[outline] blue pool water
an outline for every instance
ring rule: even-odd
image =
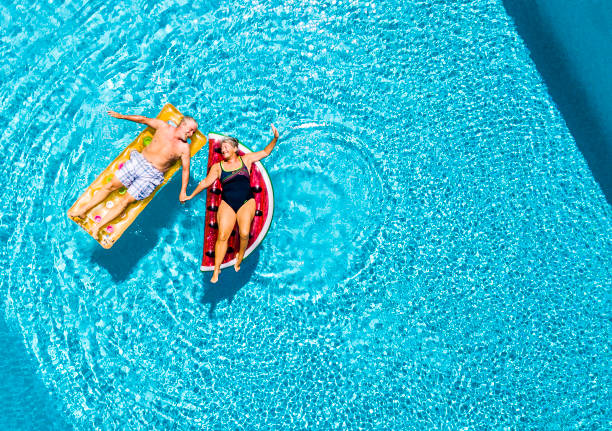
[[[0,336],[2,340],[2,349],[0,349],[0,429],[16,431],[27,430],[64,430],[71,429],[61,414],[60,409],[61,403],[56,399],[51,398],[46,388],[36,376],[36,367],[29,358],[22,343],[22,337],[9,329],[2,318],[0,322]]]
[[[612,61],[612,2],[604,0],[593,0],[577,2],[569,2],[561,0],[541,0],[536,2],[520,0],[504,0],[504,5],[511,16],[535,63],[578,146],[585,158],[593,175],[608,201],[612,206],[612,100],[609,96],[612,92],[612,75],[610,65]]]
[[[33,364],[32,383],[49,414],[49,428],[104,429],[242,429],[605,428],[610,426],[610,304],[612,211],[548,93],[500,0],[449,3],[441,0],[373,2],[331,0],[324,5],[305,1],[186,3],[37,2],[27,7],[18,3],[0,5],[0,106],[2,163],[0,196],[1,284],[2,312],[16,344],[14,364]],[[271,138],[268,125],[274,121],[282,137],[266,164],[275,187],[276,213],[269,235],[238,275],[226,269],[214,288],[198,270],[203,230],[204,199],[178,205],[178,175],[157,196],[112,249],[104,251],[64,215],[66,210],[105,166],[139,132],[139,126],[107,117],[106,109],[154,116],[167,101],[199,120],[202,129],[228,132],[258,150]],[[193,159],[191,189],[205,173],[205,151]],[[0,404],[12,403],[8,390],[0,395]]]

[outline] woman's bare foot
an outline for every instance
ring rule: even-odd
[[[238,259],[237,257],[236,262],[234,266],[236,272],[238,272],[240,270],[240,266],[242,261],[242,259]]]
[[[213,275],[210,281],[212,282],[210,283],[216,283],[218,281],[218,277],[219,275],[220,269],[216,269],[213,271]]]

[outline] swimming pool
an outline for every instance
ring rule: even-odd
[[[608,203],[612,205],[612,123],[612,102],[608,96],[612,91],[612,79],[609,66],[612,62],[612,3],[598,0],[583,2],[566,2],[559,0],[550,0],[531,2],[504,0],[504,5],[511,16],[535,63],[579,148],[584,156],[594,177],[607,199]]]
[[[3,154],[1,195],[2,283],[0,289],[6,323],[22,336],[29,356],[68,423],[78,429],[238,429],[269,428],[361,429],[605,427],[610,421],[609,386],[611,212],[499,0],[448,3],[440,0],[378,3],[331,0],[327,2],[211,2],[195,6],[182,2],[110,4],[102,1],[0,5],[0,86]],[[226,269],[214,288],[198,270],[205,207],[203,200],[178,205],[179,178],[166,185],[111,251],[101,249],[65,217],[65,210],[139,129],[106,116],[106,109],[154,116],[166,101],[198,119],[203,129],[230,133],[257,150],[268,141],[271,121],[278,127],[282,138],[266,164],[276,191],[276,215],[267,238],[237,276]],[[203,154],[193,159],[191,190],[206,171]]]

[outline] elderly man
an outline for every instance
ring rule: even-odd
[[[116,118],[129,120],[135,122],[145,124],[155,129],[155,133],[150,144],[143,149],[142,153],[135,150],[131,152],[129,160],[116,172],[111,181],[95,192],[90,201],[68,213],[72,217],[83,218],[93,208],[101,202],[112,192],[122,187],[126,187],[127,191],[119,205],[115,205],[94,227],[92,233],[96,238],[100,228],[110,222],[125,210],[128,205],[135,201],[142,200],[149,196],[164,180],[164,173],[180,158],[182,165],[182,186],[179,199],[182,203],[187,199],[186,190],[189,178],[190,160],[190,146],[187,140],[194,134],[198,126],[196,121],[192,117],[184,116],[176,128],[161,120],[137,115],[123,115],[108,110],[108,114]]]

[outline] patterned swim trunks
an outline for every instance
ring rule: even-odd
[[[164,174],[156,168],[148,161],[144,158],[140,152],[133,150],[130,154],[130,158],[115,174],[121,183],[126,187],[129,194],[137,200],[142,200],[149,196],[164,180]]]

